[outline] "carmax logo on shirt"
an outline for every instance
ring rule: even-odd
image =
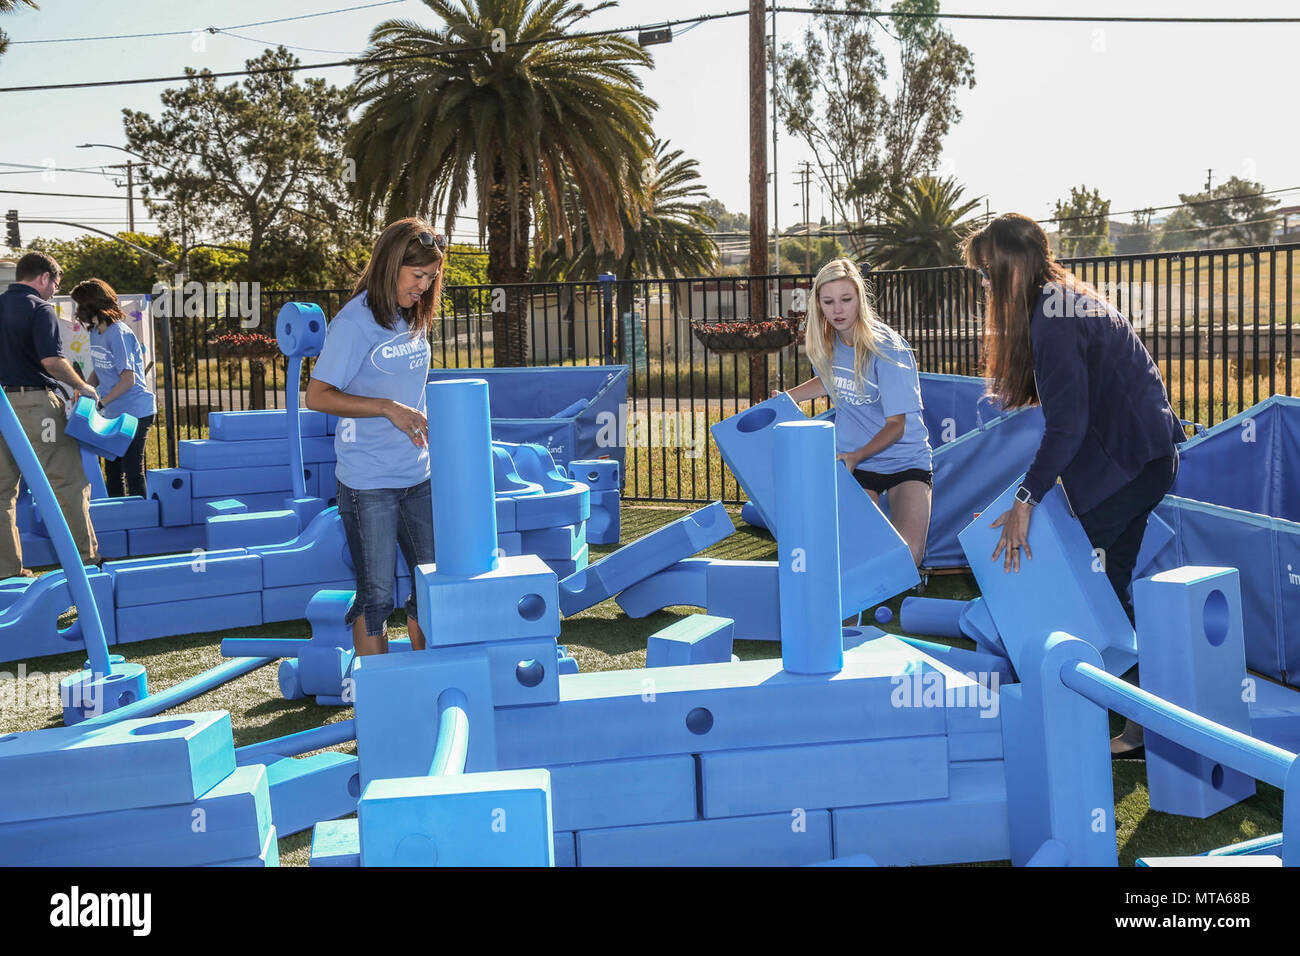
[[[375,347],[371,353],[371,363],[378,370],[386,374],[392,374],[422,365],[426,362],[429,351],[427,341],[421,336],[406,332],[402,332]]]

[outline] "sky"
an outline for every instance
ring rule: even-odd
[[[1203,190],[1209,169],[1216,184],[1234,175],[1262,182],[1265,189],[1298,188],[1277,197],[1284,205],[1300,203],[1300,124],[1275,104],[1289,102],[1300,43],[1300,25],[1157,25],[947,21],[945,27],[973,53],[977,84],[957,94],[962,117],[945,140],[939,173],[957,177],[969,198],[980,198],[994,214],[1015,210],[1041,219],[1077,184],[1099,189],[1117,220],[1132,221],[1126,210],[1178,203],[1178,194]],[[52,43],[22,41],[197,30],[341,9],[374,0],[225,0],[220,4],[190,0],[41,0],[39,10],[24,8],[0,18],[14,45],[0,60],[0,87],[172,75],[191,67],[235,70],[269,46],[285,43],[306,63],[325,62],[364,50],[372,27],[394,16],[436,25],[437,19],[420,0],[411,0],[297,21],[234,29],[232,34],[186,33],[181,36]],[[0,194],[0,209],[18,209],[24,218],[70,219],[112,231],[126,228],[126,200],[120,171],[83,168],[122,162],[130,157],[109,148],[76,149],[85,142],[124,145],[122,109],[160,112],[163,83],[78,90],[0,93],[0,189],[98,194],[121,200]],[[679,31],[671,43],[650,47],[656,66],[642,73],[645,91],[658,105],[654,132],[698,161],[704,186],[731,210],[748,211],[747,17],[738,16]],[[1294,1],[1242,0],[1230,5],[1201,0],[946,0],[944,12],[1243,17],[1297,14]],[[738,0],[628,0],[583,22],[592,29],[645,26],[694,15],[745,9]],[[815,158],[807,146],[780,129],[776,153],[777,205],[769,202],[769,221],[787,227],[804,218],[796,185],[799,163]],[[777,42],[798,41],[807,18],[797,14],[777,15]],[[28,225],[22,234],[67,238],[83,232],[73,227]],[[478,241],[473,208],[463,210],[454,239]],[[831,211],[814,188],[808,216],[815,221]],[[351,67],[313,73],[341,85],[351,79]],[[137,229],[152,231],[142,203],[137,203]]]

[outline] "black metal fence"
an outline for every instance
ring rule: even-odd
[[[747,358],[708,352],[691,332],[691,320],[717,321],[749,318],[752,283],[759,283],[768,317],[806,311],[814,276],[806,274],[447,287],[442,314],[430,329],[434,367],[491,367],[494,363],[493,318],[508,309],[523,316],[531,365],[628,364],[626,498],[669,502],[740,501],[741,492],[709,439],[708,427],[749,405],[751,365]],[[1129,317],[1163,373],[1174,407],[1183,418],[1211,425],[1270,395],[1295,393],[1292,305],[1297,244],[1062,260],[1066,266],[1095,286]],[[222,334],[245,331],[235,314],[155,320],[160,415],[152,440],[151,464],[174,464],[177,440],[205,437],[208,411],[284,406],[286,364],[278,354],[238,355],[213,341]],[[978,275],[962,268],[865,272],[880,316],[910,342],[922,371],[976,375],[980,367],[983,303]],[[349,298],[348,289],[280,290],[261,294],[259,332],[273,337],[275,313],[287,301],[313,301],[332,317]],[[758,394],[795,385],[813,374],[802,348],[791,345],[762,362]]]

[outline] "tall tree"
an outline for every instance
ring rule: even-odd
[[[889,13],[938,14],[939,0],[898,0],[886,12],[873,0],[812,0],[818,12],[798,46],[786,42],[778,55],[779,78],[774,92],[779,117],[789,131],[806,143],[816,158],[820,177],[830,194],[835,219],[857,225],[878,216],[891,193],[936,166],[944,136],[962,115],[955,102],[958,89],[974,86],[973,56],[930,16],[890,18]],[[898,62],[892,75],[877,37],[890,22]],[[874,16],[835,15],[841,10],[878,14]]]
[[[1191,194],[1178,194],[1188,217],[1195,225],[1199,240],[1192,244],[1210,248],[1255,245],[1266,243],[1272,235],[1275,225],[1275,218],[1269,211],[1279,204],[1273,197],[1260,195],[1264,190],[1263,184],[1234,177],[1209,190]]]
[[[892,191],[881,223],[863,228],[861,235],[872,267],[884,269],[925,268],[957,265],[962,262],[958,246],[969,231],[971,223],[966,217],[979,206],[979,199],[962,201],[963,188],[953,179],[925,175],[917,177],[900,189]]]
[[[701,207],[705,214],[714,220],[715,224],[712,230],[718,233],[741,233],[748,234],[749,228],[748,215],[743,212],[730,212],[720,200],[708,198],[701,202]]]
[[[245,244],[247,258],[244,272],[247,279],[264,281],[269,273],[305,278],[354,266],[361,241],[348,228],[346,180],[352,171],[341,159],[349,92],[314,78],[299,81],[289,69],[300,62],[282,46],[245,63],[249,69],[280,68],[275,72],[254,73],[238,84],[220,87],[211,72],[186,69],[187,85],[162,92],[163,113],[157,119],[143,112],[123,110],[127,145],[147,161],[143,174],[147,202],[165,230],[187,250],[204,238],[211,244]],[[164,204],[148,202],[151,196],[168,199]]]
[[[0,13],[7,13],[15,10],[19,2],[25,3],[29,7],[33,9],[39,9],[38,4],[31,0],[0,0]],[[0,55],[2,55],[7,51],[10,41],[8,35],[2,30],[0,30]]]
[[[1058,255],[1067,258],[1112,255],[1114,250],[1109,239],[1109,220],[1110,200],[1102,200],[1098,189],[1089,190],[1085,185],[1071,188],[1069,201],[1056,201],[1053,215],[1058,221]]]
[[[651,66],[651,57],[633,41],[619,35],[573,36],[575,26],[613,2],[588,7],[572,0],[422,0],[443,24],[434,30],[407,20],[387,20],[372,32],[366,61],[358,67],[356,103],[364,107],[349,133],[347,151],[357,164],[356,194],[371,215],[445,214],[448,233],[472,186],[477,195],[480,236],[489,249],[488,282],[525,283],[530,277],[530,228],[543,209],[551,236],[537,235],[537,253],[548,241],[563,241],[573,254],[575,192],[586,215],[584,230],[597,253],[623,251],[625,211],[635,224],[645,203],[639,172],[650,156],[652,101],[643,92],[634,68]],[[493,313],[494,363],[515,366],[527,364],[527,297],[512,289],[504,297],[504,309]]]
[[[1155,209],[1148,208],[1134,211],[1132,223],[1116,243],[1116,254],[1140,254],[1153,251],[1156,244],[1156,231],[1152,225]]]

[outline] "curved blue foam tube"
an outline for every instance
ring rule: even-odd
[[[57,556],[65,572],[68,586],[78,611],[78,618],[92,671],[97,675],[107,675],[113,672],[102,622],[86,573],[70,531],[47,477],[43,470],[7,396],[0,389],[0,432],[30,489],[52,541]]]
[[[497,533],[495,484],[487,381],[479,379],[431,381],[425,388],[430,449],[437,449],[430,457],[436,573],[467,577],[484,573],[497,568]]]
[[[774,428],[774,486],[778,489],[777,506],[778,575],[783,664],[786,671],[802,674],[836,673],[843,668],[843,647],[839,553],[838,504],[834,428],[830,423],[804,420],[777,424]]]
[[[904,631],[913,634],[954,638],[966,637],[961,627],[960,619],[967,606],[968,601],[910,596],[903,599],[898,617],[900,626]]]
[[[316,750],[356,740],[356,724],[354,718],[307,730],[234,749],[236,764],[242,766],[285,757],[296,756]]]
[[[288,417],[288,444],[291,485],[294,499],[303,499],[306,495],[301,436],[301,425],[299,407],[299,384],[303,359],[302,355],[292,355],[289,359],[286,381],[286,413]]]
[[[309,639],[287,638],[224,638],[220,646],[220,653],[225,657],[259,657],[274,658],[297,657],[303,648],[309,645]]]
[[[457,688],[448,688],[441,693],[438,700],[439,716],[439,732],[429,772],[430,776],[463,774],[467,755],[469,723],[467,713],[468,704],[465,695]]]
[[[128,719],[153,716],[173,707],[185,703],[202,694],[234,679],[273,662],[275,658],[242,657],[234,658],[168,688],[111,712],[80,722],[77,727],[90,727],[114,723]]]

